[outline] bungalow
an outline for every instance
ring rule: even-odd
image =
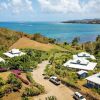
[[[87,82],[87,87],[100,89],[100,72],[98,73],[93,75],[86,78]]]
[[[73,55],[73,58],[90,58],[94,60],[95,59],[97,59],[93,56],[95,55],[90,55],[90,54],[86,52],[83,52],[79,53],[77,55]]]
[[[68,61],[65,63],[64,64],[65,67],[77,69],[86,70],[92,70],[96,67],[97,63],[91,62],[90,62],[87,60],[83,58],[75,58],[77,59],[72,59]]]
[[[5,62],[5,60],[4,59],[0,57],[0,62]]]
[[[88,76],[88,72],[83,70],[81,70],[77,72],[78,78],[84,78]]]
[[[6,55],[8,57],[12,58],[13,57],[25,55],[25,53],[20,51],[19,49],[13,49],[3,54]]]

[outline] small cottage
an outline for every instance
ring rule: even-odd
[[[84,70],[81,70],[77,72],[78,78],[86,78],[88,76],[88,72]]]
[[[13,49],[3,54],[6,55],[8,57],[12,58],[13,57],[25,55],[25,53],[20,51],[19,49]]]
[[[100,72],[98,73],[93,75],[86,78],[87,82],[87,87],[91,88],[95,88],[100,89]]]

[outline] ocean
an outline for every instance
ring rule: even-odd
[[[65,41],[70,43],[73,39],[75,37],[80,37],[80,42],[94,41],[98,34],[99,36],[100,34],[100,24],[78,24],[64,23],[48,22],[0,22],[0,27],[6,28],[18,31],[27,33],[28,34],[32,34],[39,33],[43,35],[48,37],[57,39],[58,41],[63,42]]]

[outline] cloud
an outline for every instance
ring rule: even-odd
[[[2,2],[0,5],[0,9],[3,10],[4,10],[8,8],[10,12],[11,12],[15,14],[19,14],[25,12],[32,12],[33,13],[34,12],[32,4],[32,1],[28,0],[9,0],[6,2]]]
[[[98,14],[99,13],[100,15],[100,8],[99,10],[100,4],[100,0],[88,0],[84,2],[81,1],[83,0],[38,0],[39,3],[43,12],[59,13],[67,13],[67,14],[72,13],[76,13],[80,14],[78,13],[84,14],[88,13],[88,14],[92,13],[96,14],[94,13]]]
[[[32,1],[28,0],[9,0],[8,6],[9,6],[13,13],[18,14],[24,12],[24,11],[33,12],[33,10]]]
[[[5,2],[1,2],[0,5],[0,10],[7,9],[8,7],[6,3]]]

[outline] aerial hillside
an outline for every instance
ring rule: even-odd
[[[7,29],[3,28],[0,28],[0,49],[7,48],[17,41],[17,40],[23,36],[25,35],[21,32],[18,32]]]
[[[54,49],[62,50],[66,50],[54,44],[50,44],[50,43],[47,44],[38,42],[34,40],[30,40],[32,39],[25,37],[23,37],[21,38],[10,47],[9,49],[16,48],[20,48],[18,49],[23,48],[30,48],[38,50],[47,51]]]
[[[39,50],[46,51],[53,49],[64,50],[63,48],[54,44],[55,40],[55,39],[48,38],[43,36],[39,34],[35,34],[33,35],[26,34],[22,32],[19,32],[11,30],[4,28],[0,28],[0,50],[3,50],[15,48],[30,48]]]

